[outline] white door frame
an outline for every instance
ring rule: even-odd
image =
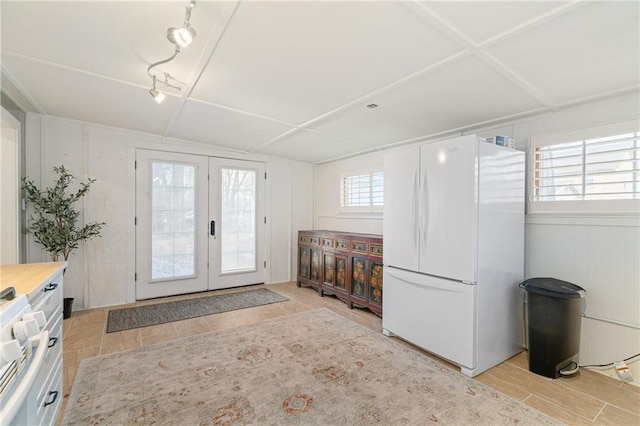
[[[247,279],[245,273],[239,273],[223,274],[224,281],[213,280],[212,276],[217,275],[210,245],[205,249],[198,243],[200,258],[204,258],[207,278],[207,284],[206,288],[199,287],[196,291],[202,291],[241,286],[250,284],[267,282],[269,268],[267,264],[267,245],[268,229],[266,225],[267,192],[266,173],[267,164],[261,161],[232,159],[207,155],[165,151],[151,148],[140,148],[132,147],[129,152],[129,158],[133,159],[137,165],[132,171],[131,179],[135,182],[135,188],[130,204],[134,209],[137,224],[133,226],[132,245],[135,259],[132,263],[135,279],[132,291],[127,294],[130,302],[162,295],[155,295],[143,294],[138,291],[138,285],[145,280],[149,281],[149,275],[150,267],[141,266],[149,261],[141,262],[139,258],[141,249],[140,244],[144,244],[143,239],[148,237],[141,238],[139,226],[143,226],[141,216],[144,212],[140,211],[139,204],[139,199],[146,192],[145,197],[149,197],[148,188],[142,188],[138,178],[142,172],[140,158],[140,153],[146,153],[156,158],[171,161],[180,161],[179,158],[193,159],[197,158],[201,161],[234,166],[247,169],[253,169],[257,170],[258,211],[256,215],[256,226],[258,234],[256,245],[256,273],[260,276]],[[213,220],[211,211],[209,211],[196,234],[199,241],[211,242],[210,227],[210,221]],[[210,178],[207,193],[210,200],[211,198],[212,179]],[[212,209],[213,202],[205,203],[208,209]],[[192,291],[178,291],[173,294],[187,293]],[[209,238],[204,239],[204,232],[208,233]],[[210,164],[208,174],[212,173]]]
[[[20,177],[21,173],[20,155],[21,141],[21,123],[2,106],[1,113],[2,122],[0,155],[1,187],[2,196],[0,204],[0,265],[20,263],[20,226],[21,201],[20,197],[21,187]]]

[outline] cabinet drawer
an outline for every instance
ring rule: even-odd
[[[35,418],[31,419],[29,424],[44,425],[53,424],[56,418],[63,398],[62,379],[62,357],[56,358],[56,360],[43,386],[39,388],[35,400],[36,406],[31,411],[30,415],[35,415]]]
[[[62,353],[62,315],[60,311],[50,324],[52,326],[49,329],[49,344],[48,349],[44,363],[46,368],[50,369],[54,362]]]
[[[306,235],[300,235],[299,238],[299,243],[304,244],[309,244],[310,242],[310,236]]]
[[[345,239],[337,239],[336,242],[336,249],[346,251],[350,250],[349,249],[349,241]]]
[[[334,248],[334,242],[333,238],[321,238],[321,244],[323,248],[327,248],[331,249]]]
[[[357,253],[365,254],[369,253],[367,248],[368,244],[366,242],[356,241],[352,241],[351,246],[351,248],[352,252]]]
[[[54,277],[54,279],[30,295],[29,301],[34,311],[43,311],[48,321],[51,319],[57,309],[62,306],[63,297],[62,290],[62,271]]]
[[[62,321],[60,315],[60,320],[53,325],[53,329],[49,329],[49,341],[44,360],[40,372],[36,378],[33,385],[33,389],[41,389],[46,383],[50,381],[49,375],[56,369],[56,363],[62,359]]]
[[[369,254],[372,256],[383,258],[383,245],[381,244],[375,243],[371,243],[369,249]]]

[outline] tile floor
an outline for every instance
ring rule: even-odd
[[[289,301],[149,327],[105,334],[106,320],[109,308],[101,308],[75,312],[64,323],[64,399],[61,413],[58,419],[59,425],[77,371],[82,359],[154,344],[193,335],[255,322],[302,311],[324,307],[376,331],[381,331],[382,323],[380,318],[366,310],[356,309],[350,310],[342,302],[331,296],[320,297],[313,289],[296,287],[295,282],[265,286],[291,299]],[[640,425],[640,387],[633,386],[582,368],[579,378],[550,379],[528,372],[526,353],[524,352],[482,374],[475,379],[570,425]],[[119,308],[143,304],[160,303],[181,298],[199,297],[203,294],[195,294],[140,302],[111,308]],[[451,364],[425,353],[429,356],[453,368]],[[239,291],[235,289],[216,292]]]

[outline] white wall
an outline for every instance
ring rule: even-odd
[[[271,242],[270,259],[272,283],[295,281],[297,272],[296,268],[297,256],[297,232],[302,229],[310,229],[312,221],[312,199],[313,165],[309,163],[304,163],[279,159],[273,159],[268,174],[272,176],[270,188],[271,194],[268,198],[272,204],[270,223]]]
[[[586,317],[582,320],[580,364],[603,364],[619,360],[640,353],[640,216],[617,218],[592,217],[581,215],[529,215],[526,219],[525,277],[548,276],[566,280],[587,289],[587,302]],[[584,128],[640,118],[640,97],[636,94],[628,95],[577,106],[553,113],[523,119],[495,127],[470,129],[463,134],[477,133],[482,136],[501,134],[514,137],[520,150],[527,151],[529,136]],[[383,164],[383,151],[362,156],[315,166],[314,226],[318,229],[332,229],[348,231],[382,233],[382,221],[376,218],[344,218],[338,215],[338,185],[340,173]],[[640,379],[640,357],[630,365],[638,383]],[[605,373],[615,376],[613,369],[609,368]]]
[[[292,237],[293,243],[290,249],[290,274],[292,280],[296,280],[297,274],[297,257],[298,259],[297,237],[298,231],[312,229],[313,227],[313,199],[314,167],[308,164],[295,161],[292,165],[292,180],[291,185],[293,197],[292,200]],[[307,206],[312,206],[308,210]]]
[[[262,156],[244,155],[201,144],[162,138],[162,137],[59,118],[31,114],[27,115],[27,176],[40,185],[50,185],[53,178],[52,167],[64,164],[79,181],[94,177],[97,181],[83,201],[81,221],[107,221],[101,237],[85,243],[71,256],[65,278],[64,297],[74,297],[74,310],[127,303],[135,300],[134,264],[135,244],[134,211],[135,187],[134,157],[136,148],[168,150],[210,156],[220,156],[266,162],[268,172],[267,193],[268,229],[267,233],[268,265],[267,283],[284,282],[292,280],[291,254],[295,252],[297,226],[310,227],[312,210],[312,165]],[[30,240],[28,250],[28,262],[48,260],[38,245]]]
[[[526,277],[548,276],[568,281],[583,287],[587,292],[585,317],[582,322],[580,356],[580,363],[584,365],[598,365],[627,358],[640,352],[640,219],[634,218],[543,217],[529,217],[527,221],[526,242]],[[633,374],[640,381],[640,364],[637,360],[631,365]]]
[[[382,214],[374,214],[339,213],[339,199],[340,177],[343,172],[356,172],[360,170],[378,167],[383,168],[383,152],[374,152],[368,154],[344,160],[315,166],[314,179],[314,229],[374,234],[382,234]]]

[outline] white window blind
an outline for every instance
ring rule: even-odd
[[[384,176],[382,171],[373,171],[369,172],[365,172],[354,175],[342,176],[340,183],[340,206],[342,210],[367,211],[381,211],[384,201]]]
[[[624,126],[604,126],[587,131],[575,132],[555,137],[549,137],[540,139],[532,138],[531,149],[531,175],[530,200],[534,210],[542,203],[570,206],[575,211],[578,202],[582,202],[578,210],[589,210],[589,202],[605,202],[609,210],[617,210],[616,201],[640,200],[640,127],[636,122],[633,131],[624,131]]]

